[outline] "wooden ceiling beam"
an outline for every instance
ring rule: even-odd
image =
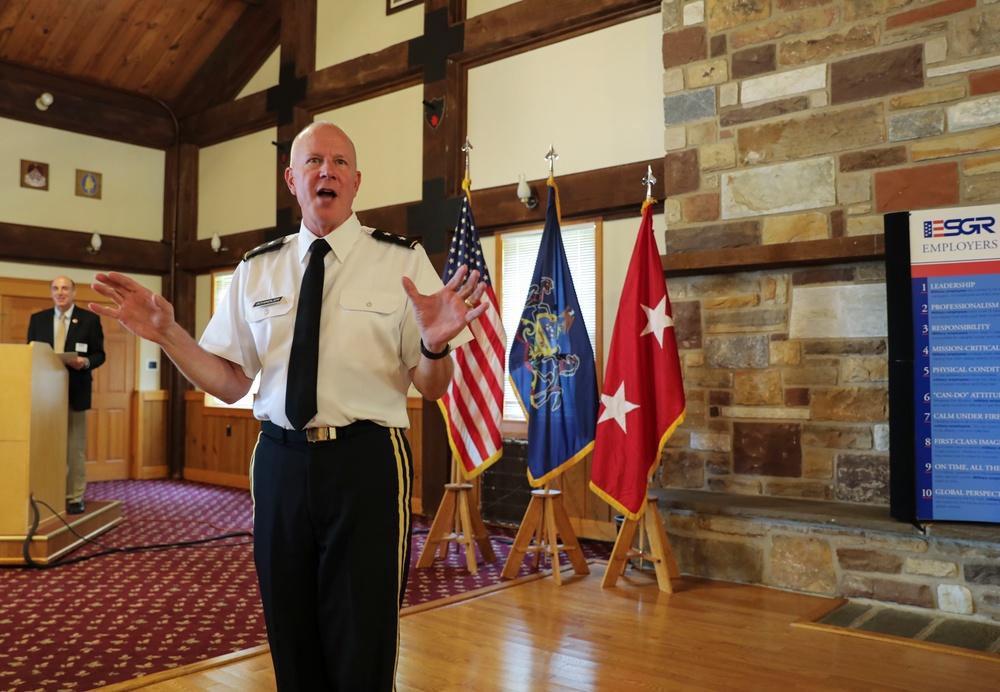
[[[151,98],[110,89],[7,63],[0,62],[0,116],[47,127],[158,149],[166,149],[174,143],[176,135],[173,115],[167,106]],[[44,112],[36,108],[35,101],[44,92],[52,93],[54,103]]]
[[[421,83],[422,67],[408,65],[408,47],[406,43],[402,43],[319,70],[309,75],[305,102],[303,106],[314,112],[329,110],[365,100],[387,93]]]
[[[88,251],[92,233],[0,222],[0,259],[21,262],[45,263],[58,266],[89,267],[98,270],[112,270],[158,274],[165,274],[171,270],[171,253],[169,243],[143,240],[106,235],[102,235],[102,248],[95,255]]]
[[[182,142],[202,147],[218,143],[273,127],[275,123],[275,114],[267,110],[267,92],[258,92],[238,100],[218,105],[180,120],[180,136]]]

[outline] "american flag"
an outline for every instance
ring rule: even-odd
[[[461,265],[466,265],[470,271],[478,270],[487,287],[481,299],[489,304],[487,311],[469,326],[474,339],[452,351],[455,373],[447,392],[438,402],[445,419],[451,448],[465,478],[472,479],[502,456],[501,420],[503,407],[505,335],[497,300],[483,256],[467,190],[463,196],[459,218],[448,256],[443,281],[447,283]]]

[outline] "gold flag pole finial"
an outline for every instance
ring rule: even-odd
[[[466,193],[471,193],[471,176],[470,155],[473,148],[467,136],[464,144],[461,149],[465,155],[464,159],[465,163],[465,172],[464,179],[462,183],[462,186]]]

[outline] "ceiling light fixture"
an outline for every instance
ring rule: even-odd
[[[41,111],[46,111],[54,102],[54,98],[52,94],[48,92],[44,92],[36,99],[35,104],[36,108]]]

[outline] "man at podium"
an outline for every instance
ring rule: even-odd
[[[68,371],[67,478],[66,489],[67,511],[71,515],[85,512],[84,495],[86,483],[86,412],[91,406],[93,377],[91,371],[105,362],[103,330],[98,315],[74,305],[75,283],[67,277],[56,277],[50,285],[54,308],[34,313],[30,318],[27,340],[49,343],[56,354],[61,354]]]

